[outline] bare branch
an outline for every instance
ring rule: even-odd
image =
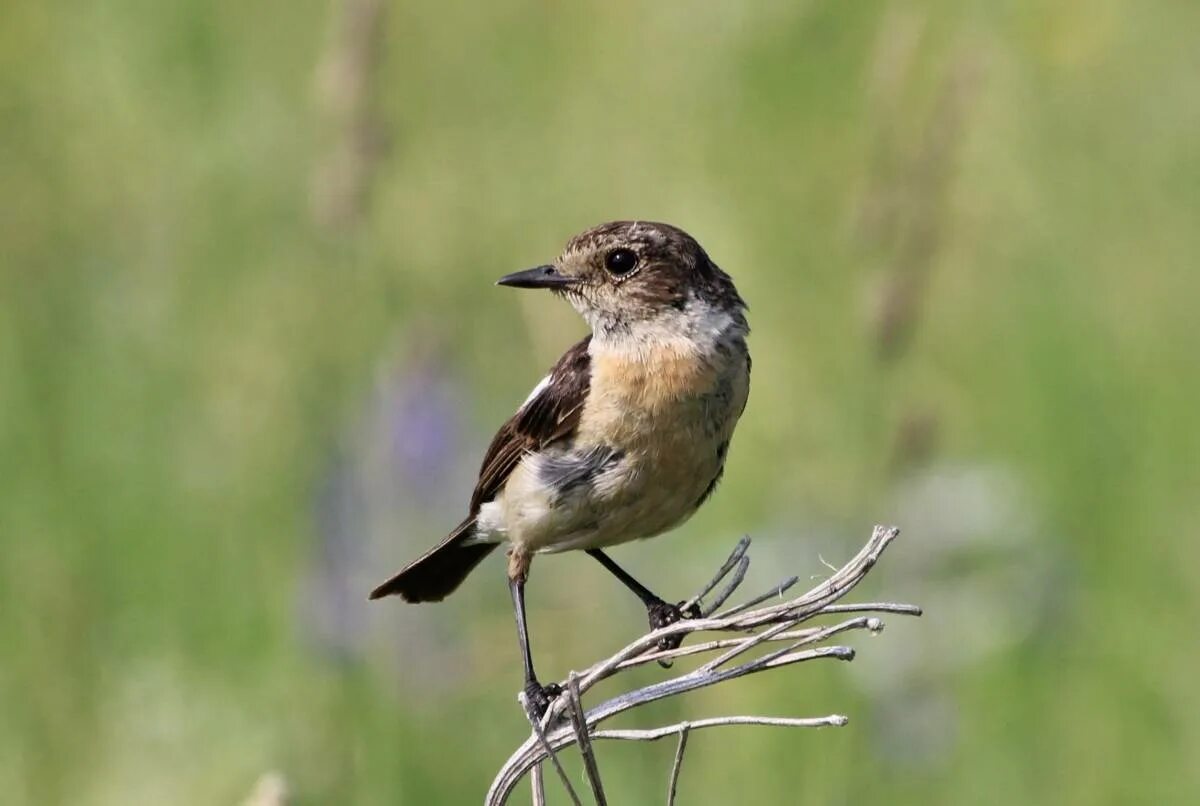
[[[679,776],[691,726],[687,721],[679,724],[678,742],[669,778],[667,798],[667,806],[674,806]]]
[[[731,570],[737,565],[748,550],[751,540],[748,535],[744,535],[738,542],[729,556],[711,580],[695,595],[684,603],[683,609],[687,610],[691,605],[698,604],[702,598],[712,591]]]
[[[816,728],[823,727],[842,727],[848,723],[848,717],[836,714],[823,717],[809,718],[792,718],[749,716],[731,716],[689,721],[647,730],[602,730],[593,732],[592,737],[599,739],[642,741],[654,741],[673,735],[682,735],[691,730],[711,727],[745,725]]]
[[[716,596],[708,606],[702,609],[702,615],[707,617],[720,608],[744,580],[749,568],[750,560],[749,555],[743,555],[739,560],[727,584]]]
[[[924,613],[921,607],[913,605],[898,603],[876,602],[874,603],[842,604],[832,604],[824,608],[824,613],[873,612],[887,612],[905,615],[920,616]]]
[[[643,635],[613,655],[568,678],[563,693],[549,708],[532,735],[511,755],[494,780],[485,802],[490,806],[504,804],[521,778],[549,758],[571,791],[555,752],[578,743],[597,803],[605,802],[591,739],[653,740],[671,735],[685,736],[693,728],[733,725],[768,725],[794,727],[843,726],[848,719],[840,714],[814,718],[734,716],[688,721],[652,730],[597,730],[598,724],[641,705],[742,677],[807,661],[824,659],[853,660],[854,650],[845,646],[816,646],[838,635],[860,630],[879,632],[885,624],[875,615],[861,615],[829,625],[800,627],[803,623],[828,614],[878,612],[920,616],[920,607],[897,603],[835,604],[863,579],[899,531],[893,527],[876,527],[870,539],[850,561],[808,592],[791,599],[778,601],[797,580],[791,577],[775,587],[717,615],[712,615],[743,582],[749,563],[749,538],[742,538],[713,579],[684,605],[696,604],[729,578],[709,607],[700,606],[701,618],[685,619]],[[693,670],[612,697],[585,711],[580,698],[596,684],[634,666],[719,651],[717,655]],[[656,649],[661,638],[702,632],[723,632],[737,635],[664,651]],[[671,775],[668,800],[673,799],[686,742],[681,738]],[[758,651],[775,644],[782,645],[764,652]]]
[[[533,806],[546,806],[544,782],[543,777],[543,764],[537,764],[530,770],[530,777],[532,792],[532,802]]]
[[[570,797],[574,806],[583,806],[557,756],[555,747],[551,745],[541,725],[533,715],[533,711],[523,692],[518,696],[533,730],[535,740],[553,765]],[[544,800],[544,786],[538,786],[542,789],[541,796]],[[538,764],[540,768],[540,759]]]
[[[571,708],[571,716],[576,739],[584,762],[586,772],[597,806],[606,806],[607,802],[604,792],[597,764],[590,740],[587,722],[581,703],[576,672],[571,672],[568,678],[567,691]]]
[[[673,659],[707,652],[717,649],[743,645],[747,638],[734,638],[718,639],[707,642],[665,651],[657,651],[640,655],[622,662],[615,669],[619,671],[663,658]],[[840,623],[838,632],[857,629],[866,629],[872,632],[880,632],[883,627],[882,621],[875,618],[857,618]],[[798,639],[820,634],[825,632],[826,628],[809,628],[801,630],[790,630],[772,635],[766,640],[774,641]]]
[[[727,617],[747,610],[764,602],[771,598],[782,597],[782,594],[795,585],[799,580],[800,576],[793,576],[783,581],[774,589],[766,592],[742,604],[723,612],[721,615]]]

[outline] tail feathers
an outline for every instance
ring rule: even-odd
[[[486,543],[468,543],[475,525],[474,518],[468,518],[451,532],[443,541],[373,590],[368,597],[372,600],[392,595],[400,595],[404,601],[413,603],[440,601],[457,589],[469,574],[497,545]]]

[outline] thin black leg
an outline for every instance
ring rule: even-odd
[[[508,580],[513,603],[517,626],[517,632],[524,669],[524,689],[530,708],[539,719],[545,712],[551,700],[561,693],[560,687],[555,683],[545,687],[539,683],[535,674],[529,640],[524,595],[524,578]]]
[[[647,608],[665,604],[665,601],[656,595],[630,575],[603,552],[598,549],[589,549],[585,552],[595,559],[638,597]]]
[[[672,624],[684,618],[695,618],[700,615],[698,607],[694,606],[686,612],[681,609],[682,603],[670,604],[644,586],[599,549],[589,549],[585,552],[594,558],[638,597],[646,607],[650,628],[657,629]],[[659,650],[667,650],[677,648],[682,643],[683,635],[661,638],[658,643]]]

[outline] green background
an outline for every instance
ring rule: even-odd
[[[745,530],[756,537],[750,585],[762,590],[787,573],[818,578],[857,549],[877,521],[905,528],[862,594],[923,603],[928,616],[848,641],[860,651],[854,664],[807,665],[709,690],[626,717],[627,727],[731,713],[849,714],[848,727],[815,731],[732,728],[694,734],[683,770],[680,803],[1190,803],[1200,797],[1199,517],[1200,273],[1200,4],[1106,0],[1067,2],[472,3],[156,2],[7,3],[0,28],[0,795],[5,804],[240,803],[263,775],[276,770],[300,804],[473,803],[526,731],[513,700],[520,674],[499,558],[489,561],[453,600],[432,608],[360,601],[370,587],[457,522],[486,439],[584,325],[553,297],[492,287],[498,275],[547,261],[573,232],[611,218],[665,219],[694,233],[751,303],[753,388],[721,489],[702,513],[672,535],[614,555],[668,598],[689,594]],[[547,678],[612,652],[642,628],[640,608],[591,562],[568,554],[537,562],[529,596],[536,657]],[[674,746],[600,746],[600,764],[614,803],[660,803]]]

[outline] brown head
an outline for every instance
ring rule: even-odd
[[[567,298],[589,323],[598,338],[668,332],[688,335],[695,329],[708,327],[716,316],[745,332],[744,304],[729,276],[716,266],[694,238],[674,226],[658,222],[618,221],[599,225],[572,238],[555,262],[500,278],[498,284],[524,288],[548,288]]]

